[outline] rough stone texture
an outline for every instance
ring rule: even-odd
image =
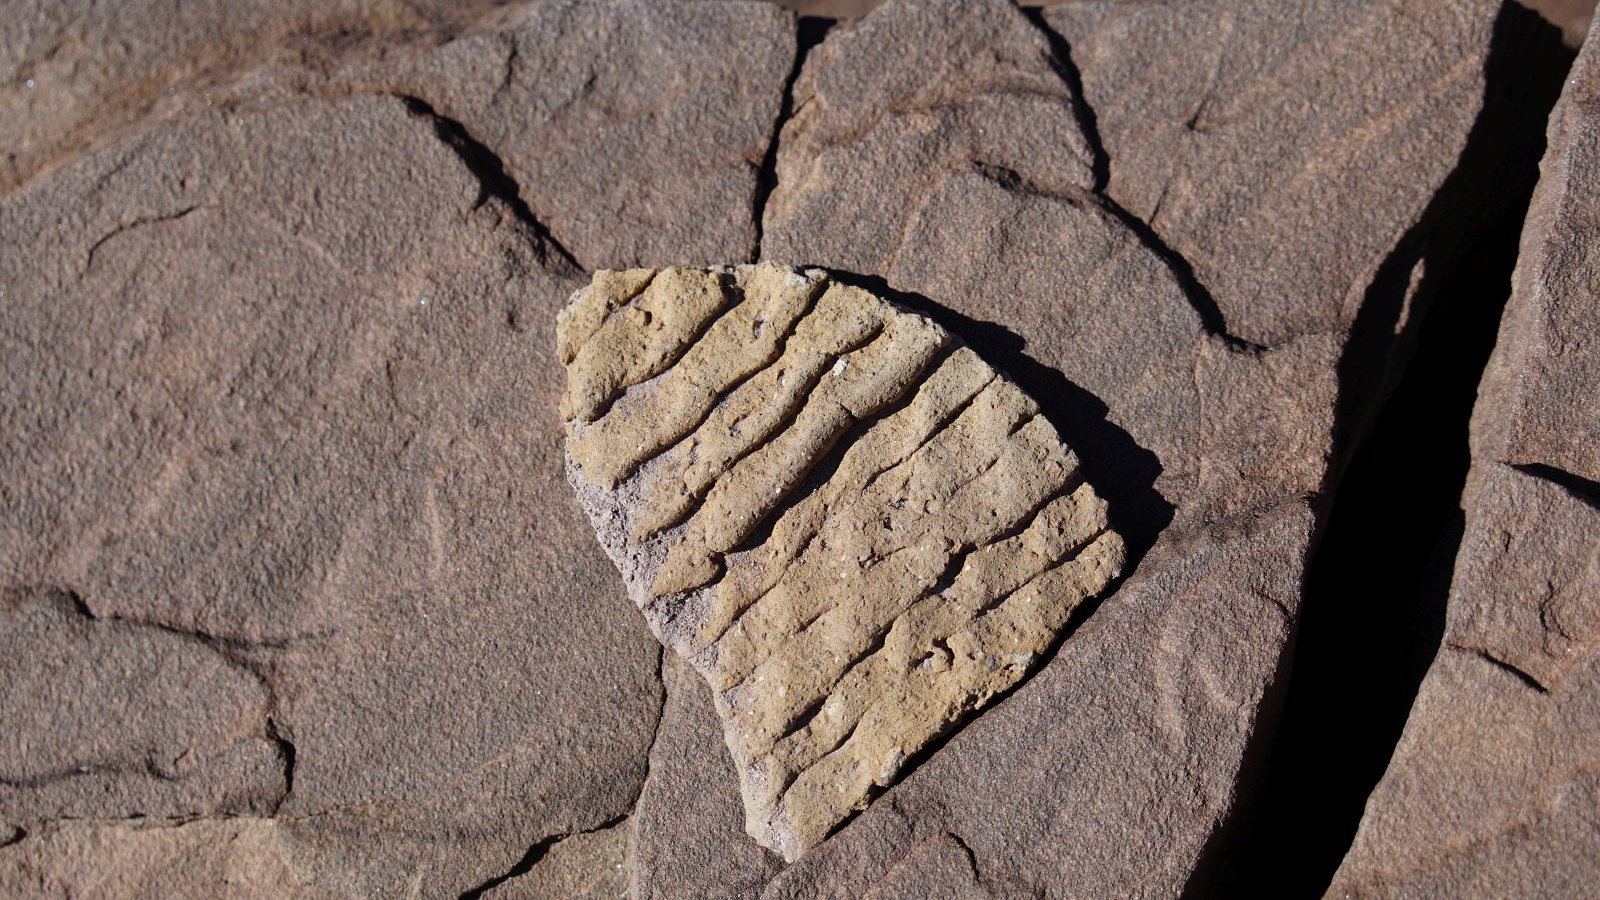
[[[629,266],[671,258],[704,263],[752,257],[757,239],[753,208],[759,175],[795,53],[794,14],[768,3],[553,2],[500,4],[358,0],[337,4],[308,2],[186,3],[140,0],[103,11],[87,3],[16,2],[0,20],[0,115],[24,125],[0,137],[0,192],[24,180],[56,158],[140,123],[236,105],[242,98],[297,92],[387,92],[423,101],[496,152],[497,162],[522,188],[520,200],[586,266]]]
[[[854,273],[886,272],[904,245],[907,234],[953,174],[972,170],[1028,172],[1049,188],[1088,188],[1094,182],[1092,148],[1068,110],[1072,99],[1070,89],[1049,64],[1050,44],[1022,15],[1002,4],[937,2],[910,12],[897,3],[840,29],[813,51],[793,88],[793,115],[784,127],[779,152],[779,183],[767,208],[763,251],[767,258],[828,265]],[[893,48],[892,66],[875,53]]]
[[[584,834],[628,814],[630,887],[641,896],[755,896],[783,864],[744,835],[738,784],[703,680],[669,653],[670,698],[658,728],[658,655],[559,477],[559,370],[546,345],[556,309],[580,279],[561,252],[594,267],[774,258],[853,269],[873,291],[932,315],[1021,384],[1074,445],[1131,551],[1130,577],[1030,680],[978,718],[769,888],[777,896],[1177,895],[1229,819],[1297,607],[1302,560],[1322,516],[1338,365],[1379,366],[1348,335],[1372,272],[1438,189],[1476,113],[1491,4],[1072,3],[1043,15],[1071,47],[1001,3],[896,3],[834,30],[809,54],[773,173],[765,169],[795,58],[795,19],[764,4],[387,4],[4,3],[0,17],[0,476],[0,632],[7,643],[0,731],[0,861],[45,857],[56,814],[91,816],[56,869],[64,883],[136,884],[153,859],[174,859],[151,892],[217,894],[180,872],[214,871],[237,834],[259,836],[265,893],[450,896],[501,878],[540,847],[552,865],[591,844]],[[1485,600],[1476,644],[1559,684],[1539,702],[1508,669],[1485,736],[1538,723],[1526,754],[1484,751],[1483,796],[1551,813],[1492,840],[1453,884],[1492,893],[1502,872],[1585,872],[1593,789],[1544,748],[1580,745],[1582,645]],[[1552,480],[1562,427],[1546,406],[1524,421],[1529,453],[1496,489],[1512,515],[1579,524],[1589,512]],[[1524,583],[1580,570],[1569,541],[1526,525],[1517,547],[1564,549]],[[1583,623],[1576,592],[1552,606],[1567,628]],[[76,676],[74,691],[41,674],[58,663]]]
[[[221,820],[202,820],[171,826],[131,823],[68,821],[49,825],[18,843],[0,849],[0,895],[17,898],[76,898],[80,900],[131,900],[135,898],[212,897],[270,900],[289,896],[315,898],[331,896],[297,881],[288,864],[280,824],[267,818],[240,817]]]
[[[733,900],[753,896],[782,868],[781,858],[757,845],[745,832],[745,814],[738,786],[738,775],[726,745],[708,684],[674,652],[666,651],[663,669],[667,694],[660,735],[651,751],[649,775],[631,819],[630,895],[641,900],[681,897],[703,900]],[[695,840],[682,840],[684,827],[693,828]]]
[[[691,662],[710,682],[741,781],[750,835],[793,861],[896,778],[902,763],[1023,677],[1052,645],[1074,610],[1120,574],[1125,544],[1107,526],[1105,504],[1083,480],[1077,460],[1033,401],[931,321],[813,271],[766,264],[728,268],[600,272],[558,318],[557,352],[569,370],[561,414],[569,421],[569,479],[654,632]]]
[[[1420,53],[1409,46],[1417,26],[1375,3],[1305,14],[1306,27],[1242,28],[1244,21],[1280,15],[1270,3],[1079,5],[1042,14],[1085,46],[1065,49],[1005,3],[887,3],[856,24],[838,27],[807,57],[778,149],[778,181],[765,215],[764,253],[869,274],[965,336],[979,353],[1013,375],[1069,437],[1138,561],[1130,576],[1038,674],[964,730],[847,827],[783,872],[769,896],[920,895],[927,886],[897,882],[913,843],[966,846],[981,886],[996,895],[1172,896],[1191,882],[1237,801],[1238,781],[1297,616],[1301,578],[1329,465],[1341,360],[1373,272],[1418,219],[1454,163],[1480,105],[1493,3],[1463,5],[1436,19]],[[1014,92],[1032,97],[1053,77],[1037,126],[1082,131],[1053,155],[1012,153],[1013,134],[979,117]],[[1210,90],[1207,108],[1231,113],[1208,132],[1184,129],[1190,106]],[[1004,53],[965,55],[963,34],[1016,35]],[[1226,47],[1230,77],[1212,79],[1220,36],[1232,20],[1242,24]],[[927,58],[951,60],[952,74],[910,77]],[[1134,41],[1142,21],[1181,16],[1183,22]],[[1069,89],[1076,69],[1088,90],[1089,115]],[[862,82],[828,76],[833,67],[881,74]],[[1163,227],[1176,209],[1201,240]],[[975,24],[944,32],[922,23],[944,16]],[[1147,199],[1125,188],[1148,176],[1158,191]],[[1305,226],[1305,198],[1315,198],[1315,226]],[[970,80],[988,91],[945,90]],[[978,127],[951,129],[968,114]],[[914,170],[915,190],[897,186]],[[1336,64],[1340,78],[1315,75]]]
[[[1600,393],[1600,347],[1592,337],[1600,306],[1600,51],[1590,35],[1550,121],[1548,148],[1524,230],[1512,296],[1473,416],[1473,465],[1463,500],[1467,518],[1450,592],[1443,645],[1425,679],[1389,768],[1370,798],[1359,832],[1329,891],[1330,896],[1582,896],[1600,882],[1600,568],[1600,414],[1592,399]]]
[[[327,39],[348,43],[358,38],[393,45],[435,39],[483,15],[489,0],[466,2],[353,0],[331,3],[308,0],[130,0],[109,5],[86,0],[10,0],[0,7],[0,117],[11,124],[0,137],[0,192],[6,191],[69,152],[144,120],[213,106],[218,98],[212,95],[243,70]]]
[[[659,706],[655,644],[631,611],[562,482],[556,401],[561,371],[543,345],[573,278],[482,184],[428,122],[392,98],[364,97],[194,118],[58,169],[2,202],[0,357],[7,400],[0,408],[0,578],[6,587],[7,676],[0,818],[21,824],[56,816],[279,814],[291,867],[310,884],[354,896],[457,892],[506,870],[539,840],[596,826],[627,811],[641,783]]]
[[[1462,129],[1460,106],[1481,96],[1483,57],[1461,48],[1487,45],[1496,3],[1474,2],[1438,6],[1413,0],[1127,4],[1086,0],[1047,9],[1044,18],[1068,40],[1110,162],[1106,193],[1154,231],[1191,266],[1233,335],[1271,347],[1305,334],[1336,330],[1351,317],[1373,266],[1419,216],[1434,194],[1417,186],[1439,184],[1455,164]],[[1336,234],[1329,231],[1330,209],[1338,209]]]
[[[626,855],[629,827],[624,823],[593,831],[568,836],[551,846],[529,871],[485,891],[482,896],[494,900],[541,900],[545,898],[564,898],[568,900],[611,900],[627,896]]]
[[[177,815],[202,810],[239,814],[268,814],[276,808],[286,788],[286,758],[271,732],[268,687],[247,670],[236,667],[223,650],[194,636],[136,622],[93,619],[70,595],[54,590],[7,595],[0,610],[0,702],[7,712],[0,735],[0,805],[11,817],[72,818],[99,816]]]
[[[597,4],[576,0],[534,4],[504,28],[450,42],[397,75],[384,68],[355,77],[422,98],[494,150],[518,185],[529,208],[585,267],[620,268],[674,261],[703,265],[752,258],[758,237],[751,205],[796,48],[793,14],[767,3],[669,3],[641,0]]]

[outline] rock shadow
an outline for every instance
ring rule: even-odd
[[[1457,163],[1416,226],[1401,239],[1369,285],[1339,366],[1334,460],[1321,535],[1308,568],[1302,610],[1280,706],[1256,739],[1270,746],[1241,778],[1234,820],[1219,833],[1187,896],[1322,896],[1353,840],[1369,795],[1387,766],[1443,634],[1446,599],[1463,524],[1460,498],[1469,466],[1468,423],[1511,285],[1521,232],[1544,147],[1545,123],[1573,57],[1556,30],[1525,8],[1508,3],[1498,15],[1486,68],[1484,105]],[[1401,326],[1409,295],[1416,311]]]
[[[1131,572],[1174,516],[1175,508],[1154,486],[1163,468],[1156,454],[1136,443],[1128,432],[1107,419],[1108,407],[1098,397],[1067,379],[1061,372],[1027,355],[1025,338],[1001,324],[967,316],[920,294],[895,290],[882,277],[826,269],[833,280],[863,289],[930,318],[967,343],[992,366],[1001,371],[1033,398],[1069,447],[1078,453],[1085,478],[1107,502],[1110,524],[1127,542],[1129,554],[1125,572]]]

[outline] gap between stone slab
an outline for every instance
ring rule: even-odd
[[[1552,28],[1521,7],[1508,4],[1497,19],[1486,70],[1484,106],[1456,166],[1417,225],[1403,238],[1370,285],[1341,365],[1335,461],[1322,527],[1306,576],[1305,600],[1278,709],[1267,709],[1239,778],[1238,796],[1231,819],[1214,835],[1184,896],[1321,897],[1353,839],[1368,796],[1384,772],[1443,634],[1445,601],[1464,522],[1459,503],[1469,465],[1468,422],[1511,286],[1521,232],[1544,147],[1545,124],[1573,57]],[[1414,273],[1422,273],[1405,333],[1395,334]]]
[[[755,237],[749,261],[753,263],[761,261],[766,206],[778,182],[777,162],[782,130],[794,113],[793,95],[796,82],[811,51],[822,42],[838,20],[825,17],[807,15],[798,17],[796,24],[796,51],[794,61],[783,85],[780,107],[771,130],[767,147],[757,174],[757,182],[752,201],[752,212]]]

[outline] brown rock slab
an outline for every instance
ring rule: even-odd
[[[568,477],[651,628],[709,681],[741,781],[748,833],[792,861],[896,778],[903,762],[1021,680],[1053,644],[1077,605],[1094,597],[1120,572],[1125,549],[1073,455],[1033,401],[932,321],[822,274],[765,263],[728,268],[603,272],[574,296],[558,324],[558,353],[567,365]]]
[[[331,895],[299,883],[288,862],[279,824],[272,819],[244,816],[219,820],[207,819],[169,826],[149,823],[68,821],[52,824],[0,850],[0,893],[15,898],[99,898],[125,900],[134,898],[217,897],[268,900],[284,897],[327,897]]]
[[[565,837],[551,846],[529,871],[484,891],[482,896],[494,900],[536,900],[560,897],[569,900],[612,900],[628,896],[626,861],[629,829],[626,822],[609,827]]]
[[[39,652],[6,656],[8,702],[0,772],[40,780],[5,786],[4,819],[26,827],[51,817],[278,815],[291,865],[309,886],[352,896],[458,893],[508,871],[539,841],[594,828],[627,813],[642,781],[660,704],[656,643],[634,615],[563,482],[557,402],[562,371],[543,343],[576,277],[482,182],[428,120],[392,97],[300,98],[191,118],[60,167],[0,200],[0,226],[10,251],[0,261],[0,375],[7,387],[0,438],[0,572],[11,630]],[[93,620],[16,604],[38,594],[76,595]],[[49,668],[69,661],[83,688],[57,685]],[[55,768],[84,766],[89,774],[48,779]]]
[[[1459,155],[1480,105],[1493,4],[1472,4],[1436,21],[1427,53],[1414,53],[1415,24],[1376,5],[1313,14],[1304,29],[1241,25],[1283,14],[1267,3],[1073,5],[1042,13],[1062,38],[1003,3],[890,3],[836,29],[807,56],[777,154],[777,182],[764,218],[764,253],[859,273],[885,294],[943,322],[1025,389],[1069,438],[1135,560],[1129,576],[1036,674],[963,730],[830,839],[793,863],[768,888],[767,897],[924,895],[931,887],[898,873],[922,869],[907,851],[922,842],[966,847],[978,885],[993,895],[1173,896],[1195,888],[1208,847],[1222,836],[1252,778],[1247,754],[1265,739],[1285,648],[1298,618],[1303,571],[1322,512],[1341,387],[1336,379],[1373,274],[1427,207]],[[1004,115],[988,115],[1015,83],[1039,99],[1043,125],[1083,135],[1049,153],[1017,154]],[[1241,23],[1207,107],[1239,113],[1214,135],[1187,131],[1168,95],[1203,98],[1229,21]],[[994,57],[965,55],[966,31],[1016,36]],[[1193,212],[1200,241],[1164,227],[1173,203]],[[1119,28],[1164,16],[1159,38],[1119,41]],[[1144,173],[1175,188],[1161,204],[1136,193]],[[952,61],[925,81],[912,76],[929,56]],[[1180,167],[1192,194],[1182,199],[1165,166]],[[966,80],[993,86],[986,92],[943,91]],[[880,72],[866,84],[828,72]],[[1302,126],[1279,125],[1285,101]],[[945,19],[973,23],[953,30],[926,26]],[[1315,226],[1304,224],[1306,197],[1314,197]]]
[[[188,635],[134,622],[96,619],[69,594],[49,590],[12,593],[0,600],[0,704],[5,711],[0,743],[0,815],[9,820],[126,816],[178,816],[212,812],[265,815],[277,808],[286,790],[289,760],[272,732],[269,689],[260,676],[221,647]]]
[[[1456,162],[1463,129],[1482,102],[1483,60],[1498,2],[1478,0],[1424,12],[1406,0],[1349,3],[1342,0],[1289,4],[1252,0],[1215,4],[1084,2],[1049,7],[1043,17],[1068,42],[1108,160],[1106,193],[1156,234],[1190,266],[1234,336],[1272,347],[1301,334],[1336,331],[1348,320],[1375,266],[1423,211]]]
[[[760,168],[771,139],[797,46],[793,13],[769,3],[667,3],[639,0],[600,4],[561,0],[529,5],[496,30],[468,34],[405,66],[385,64],[344,77],[422,98],[492,150],[521,188],[521,199],[582,265],[597,268],[622,268],[678,260],[702,265],[751,258],[757,242],[754,206]]]
[[[1057,188],[1087,188],[1093,184],[1093,149],[1070,112],[1072,92],[1052,66],[1050,44],[1013,5],[987,0],[975,3],[890,3],[859,21],[837,28],[810,55],[793,88],[793,116],[784,124],[778,158],[778,184],[766,208],[763,253],[768,258],[820,263],[859,273],[884,273],[905,244],[903,225],[913,225],[949,176],[965,171],[1014,172]]]
[[[0,137],[0,191],[8,190],[67,156],[150,121],[220,107],[229,85],[251,69],[273,61],[291,60],[319,45],[339,42],[347,55],[359,44],[384,48],[384,53],[404,52],[410,45],[429,46],[484,17],[495,5],[487,0],[399,2],[367,0],[333,4],[304,0],[201,0],[176,4],[161,0],[132,0],[107,6],[88,0],[21,0],[7,5],[4,25],[0,27],[0,117],[13,124]]]
[[[612,823],[628,812],[630,888],[641,896],[755,896],[781,865],[742,834],[743,800],[704,678],[682,663],[658,728],[657,654],[560,479],[562,371],[545,346],[558,306],[579,279],[562,255],[596,267],[777,258],[857,272],[875,293],[936,319],[1018,382],[1072,445],[1131,553],[1131,575],[1054,656],[769,886],[771,896],[1178,895],[1233,810],[1297,607],[1301,567],[1320,516],[1341,361],[1371,273],[1439,188],[1476,113],[1491,5],[1218,3],[1069,5],[1044,15],[1061,40],[1003,3],[895,3],[833,29],[800,73],[765,215],[761,172],[795,55],[794,18],[765,4],[515,4],[488,14],[430,4],[184,4],[21,4],[0,17],[0,110],[14,126],[0,144],[0,589],[8,638],[41,651],[11,660],[0,774],[112,761],[91,773],[5,786],[0,862],[31,853],[80,887],[103,860],[154,860],[174,891],[207,894],[232,828],[261,842],[266,893],[448,896],[500,878],[540,845],[550,863],[615,853]],[[1492,823],[1436,884],[1492,895],[1512,870],[1548,892],[1569,892],[1591,853],[1593,787],[1547,747],[1593,746],[1587,719],[1583,558],[1562,535],[1519,524],[1505,567],[1574,586],[1551,605],[1558,631],[1488,589],[1475,594],[1470,665],[1485,668],[1437,717],[1447,723],[1475,691],[1491,691],[1474,791],[1416,807]],[[1587,478],[1584,431],[1548,400],[1493,427],[1519,436],[1495,495],[1508,521],[1586,522],[1562,472]],[[1585,347],[1554,304],[1529,316],[1551,350],[1522,358],[1545,368]],[[1586,411],[1583,379],[1551,369],[1526,384]],[[43,846],[61,814],[93,817],[61,852]],[[1545,705],[1485,652],[1548,681]],[[41,665],[62,661],[87,689],[63,692]],[[1536,742],[1494,753],[1497,730],[1532,729]],[[115,741],[87,725],[136,711]],[[113,893],[144,882],[119,862]],[[740,529],[735,503],[709,543]],[[184,678],[142,674],[168,659]],[[140,807],[147,825],[106,820]],[[275,882],[280,850],[295,889]]]
[[[1591,39],[1580,54],[1549,123],[1547,152],[1525,226],[1511,297],[1472,420],[1473,463],[1463,501],[1467,519],[1451,585],[1443,644],[1422,686],[1390,765],[1368,801],[1360,829],[1329,890],[1329,896],[1582,896],[1600,882],[1600,829],[1595,772],[1600,769],[1600,472],[1594,444],[1600,418],[1592,399],[1600,385],[1600,353],[1592,338],[1600,307],[1600,50]]]
[[[382,92],[424,102],[494,151],[496,164],[521,187],[519,200],[585,265],[621,267],[669,257],[706,263],[751,257],[757,241],[754,207],[759,177],[796,52],[795,14],[771,3],[535,2],[361,0],[333,5],[308,0],[186,3],[176,9],[161,0],[138,0],[109,7],[77,1],[16,3],[0,31],[0,116],[19,125],[0,136],[0,192],[23,182],[62,158],[157,122],[234,107],[243,99],[311,93]]]

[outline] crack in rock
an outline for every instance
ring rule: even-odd
[[[581,273],[588,271],[533,212],[523,197],[520,187],[508,173],[501,158],[469,132],[461,122],[440,114],[426,100],[413,95],[395,94],[413,115],[431,123],[438,138],[450,148],[479,182],[480,194],[475,206],[481,206],[491,196],[506,203],[518,220],[530,229],[538,239],[543,264],[550,264],[549,254],[553,253],[560,262]]]

